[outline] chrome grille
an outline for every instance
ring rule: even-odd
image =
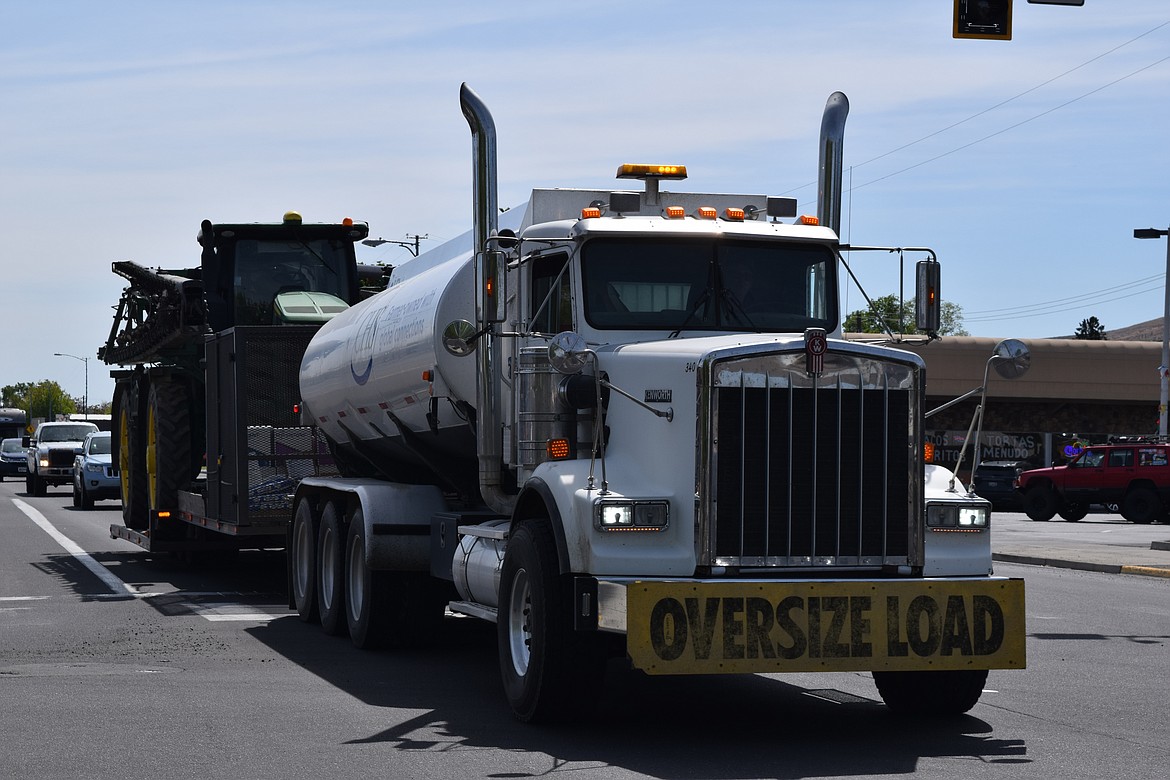
[[[700,537],[707,545],[700,558],[708,565],[746,568],[877,567],[913,564],[919,559],[915,518],[921,510],[920,482],[910,477],[922,469],[919,447],[921,363],[911,355],[906,362],[893,362],[862,346],[846,354],[837,343],[820,377],[807,376],[803,352],[714,359],[706,373],[711,387],[707,426],[712,433],[705,486],[706,500],[700,502]]]

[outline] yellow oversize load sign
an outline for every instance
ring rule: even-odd
[[[1025,668],[1024,580],[1015,579],[951,580],[794,582],[635,582],[627,588],[627,647],[634,666],[652,674],[720,674],[774,672]]]

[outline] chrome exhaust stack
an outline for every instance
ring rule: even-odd
[[[840,238],[843,166],[843,139],[845,123],[849,109],[848,97],[843,93],[837,90],[828,98],[822,120],[819,149],[818,218],[820,225],[830,227]]]
[[[502,253],[488,246],[498,229],[498,180],[495,124],[490,112],[477,94],[465,82],[460,89],[461,109],[469,125],[473,140],[473,233],[474,275],[476,286],[476,327],[482,334],[478,348],[476,430],[480,493],[484,501],[493,511],[510,516],[515,500],[503,491],[503,426],[498,371],[501,364],[500,339],[495,337],[495,324],[503,320],[504,291],[501,282],[504,274]],[[488,300],[488,290],[492,291],[494,300]]]

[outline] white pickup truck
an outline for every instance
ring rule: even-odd
[[[30,496],[44,496],[48,485],[59,485],[72,484],[75,455],[81,452],[82,442],[87,434],[99,430],[95,424],[87,422],[44,422],[39,424],[34,434],[23,442],[27,449],[26,493]]]

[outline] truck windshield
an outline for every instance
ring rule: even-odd
[[[41,434],[39,438],[41,442],[64,442],[79,441],[83,440],[88,433],[96,430],[96,426],[88,425],[79,425],[77,426],[57,426],[47,427]]]
[[[350,283],[348,272],[347,254],[352,252],[352,242],[346,239],[282,240],[241,239],[235,242],[235,325],[273,325],[273,300],[280,292],[301,291],[326,292],[348,301]]]
[[[802,332],[810,326],[833,330],[836,323],[836,266],[834,254],[828,246],[773,241],[622,239],[600,238],[588,242],[581,251],[586,320],[598,329],[649,329],[784,332]]]

